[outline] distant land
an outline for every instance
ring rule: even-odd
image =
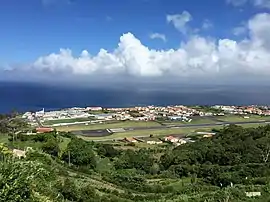
[[[108,88],[104,87],[82,87],[70,86],[50,85],[30,83],[6,82],[0,82],[0,91],[1,95],[0,104],[0,113],[7,113],[13,110],[21,112],[32,110],[41,110],[43,107],[46,110],[51,110],[72,107],[100,106],[105,107],[122,107],[137,106],[156,105],[160,106],[181,104],[184,105],[213,105],[217,104],[228,105],[249,105],[253,104],[264,105],[270,105],[270,100],[269,87],[247,86],[238,87],[230,86],[210,86],[212,85],[204,86],[188,85],[160,86],[157,88],[147,86],[138,88],[133,86],[117,85]]]

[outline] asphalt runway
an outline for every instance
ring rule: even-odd
[[[208,127],[215,126],[225,125],[236,124],[244,125],[247,124],[254,124],[265,123],[269,123],[265,121],[247,121],[245,122],[223,122],[211,123],[193,124],[180,124],[165,126],[159,126],[143,127],[125,128],[123,128],[127,131],[134,130],[141,130],[154,129],[158,129],[175,128],[184,128],[197,127],[201,127],[210,126]]]
[[[247,121],[245,122],[220,122],[214,123],[196,124],[182,124],[166,126],[158,126],[140,127],[135,127],[123,128],[125,132],[137,130],[151,130],[156,129],[181,128],[200,127],[205,127],[209,126],[209,127],[226,125],[233,124],[242,124],[240,125],[251,124],[268,123],[270,122],[264,121]],[[113,133],[108,131],[107,129],[100,129],[98,130],[88,130],[74,131],[73,133],[78,135],[92,137],[103,137],[112,135]]]
[[[108,130],[104,129],[99,129],[97,130],[87,130],[73,131],[72,133],[76,134],[77,135],[91,137],[102,137],[109,136],[113,133],[110,133]]]

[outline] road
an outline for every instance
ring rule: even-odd
[[[140,127],[133,127],[123,128],[124,130],[123,132],[139,130],[145,130],[164,129],[172,129],[181,128],[208,127],[220,126],[224,125],[235,124],[243,125],[248,124],[253,124],[266,123],[270,123],[266,121],[247,121],[245,122],[223,122],[211,123],[193,124],[181,124],[165,126],[163,125],[158,126]],[[86,133],[82,134],[83,136],[96,137],[100,137],[109,136],[108,133],[106,129],[99,129],[95,130],[87,130]],[[74,131],[74,133],[78,132],[79,131]]]

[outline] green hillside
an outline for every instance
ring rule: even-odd
[[[270,147],[270,125],[254,128],[243,128],[239,126],[231,125],[219,130],[213,138],[202,138],[193,143],[189,143],[177,147],[170,144],[152,146],[148,148],[142,148],[128,144],[135,149],[125,149],[123,145],[91,142],[81,139],[70,133],[54,131],[50,133],[33,135],[26,135],[24,131],[17,133],[15,132],[24,126],[13,123],[11,131],[9,122],[1,122],[1,138],[3,142],[0,146],[0,202],[30,201],[40,202],[49,201],[108,202],[134,201],[165,202],[218,202],[229,201],[244,202],[259,201],[264,202],[270,200],[270,165],[269,161]],[[30,146],[25,157],[21,159],[12,157],[12,149],[25,149]],[[251,198],[247,197],[245,192],[260,192],[261,196]]]

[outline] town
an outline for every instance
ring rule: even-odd
[[[49,111],[47,112],[43,109],[42,111],[34,112],[26,112],[22,117],[28,120],[31,125],[38,125],[38,120],[45,125],[57,126],[66,125],[78,124],[97,123],[104,121],[121,120],[140,121],[153,121],[162,119],[183,121],[184,122],[192,122],[193,118],[198,116],[202,117],[219,116],[225,116],[225,114],[243,115],[243,117],[248,119],[249,115],[270,116],[270,107],[266,106],[228,106],[218,105],[207,107],[198,106],[190,107],[185,106],[181,105],[175,106],[168,106],[164,107],[154,106],[139,107],[123,108],[113,108],[91,107],[81,108],[77,107],[55,111]]]
[[[25,112],[22,116],[38,133],[51,132],[54,130],[61,131],[70,132],[75,135],[89,141],[120,141],[125,143],[138,144],[143,143],[159,145],[165,142],[169,142],[177,146],[185,143],[194,141],[194,137],[201,137],[205,138],[214,136],[213,128],[219,128],[225,125],[234,124],[249,126],[258,125],[264,125],[270,123],[270,108],[266,106],[225,106],[221,105],[209,106],[189,106],[177,105],[175,106],[153,106],[121,108],[88,107],[84,108],[75,107],[56,111],[45,111],[45,109],[37,112]],[[28,134],[34,134],[31,130]]]

